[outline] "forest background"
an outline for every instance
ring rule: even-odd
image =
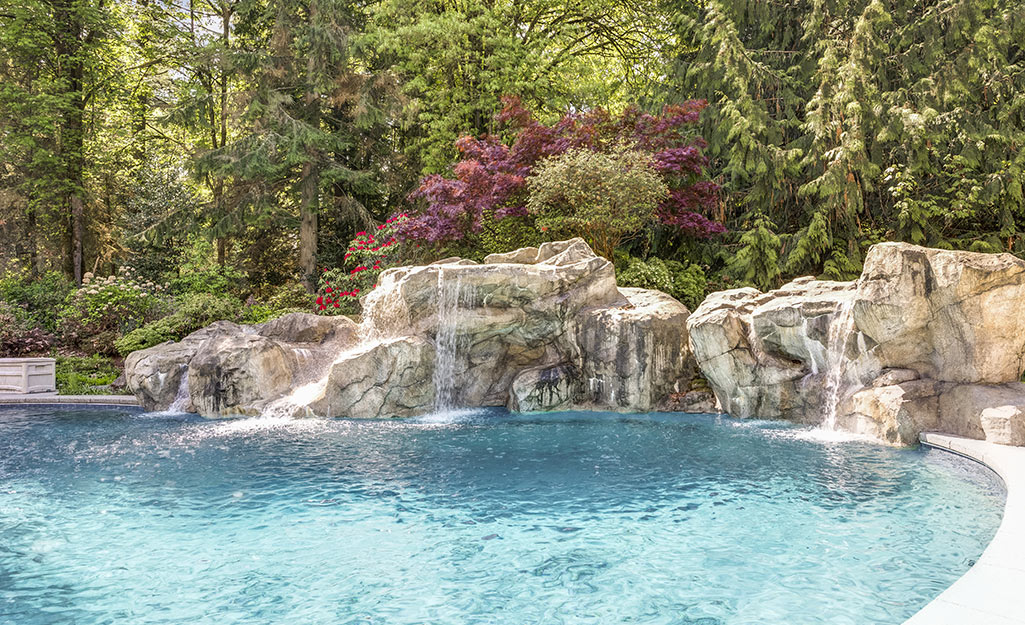
[[[185,334],[220,318],[253,324],[293,310],[352,315],[385,267],[458,255],[470,258],[569,236],[581,236],[615,263],[620,284],[663,289],[694,308],[709,291],[745,285],[766,289],[806,273],[839,280],[855,278],[870,244],[893,239],[936,247],[1025,255],[1025,2],[872,0],[480,0],[0,0],[0,355],[58,354],[63,392],[107,392],[125,353]]]

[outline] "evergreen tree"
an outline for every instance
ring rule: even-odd
[[[375,77],[366,72],[355,53],[352,35],[359,30],[363,17],[362,6],[345,0],[287,0],[267,5],[265,16],[270,29],[269,48],[254,55],[255,93],[246,110],[247,132],[234,144],[212,153],[207,165],[210,171],[237,177],[241,203],[249,211],[236,217],[243,222],[259,223],[282,218],[283,211],[288,222],[297,217],[299,266],[303,283],[310,292],[315,291],[319,231],[318,220],[326,199],[343,210],[358,210],[351,193],[372,193],[376,186],[375,172],[354,156],[362,142],[361,134],[384,121],[378,104]]]

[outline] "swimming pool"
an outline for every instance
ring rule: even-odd
[[[409,624],[654,623],[701,625],[901,623],[964,573],[992,538],[1001,519],[1004,491],[998,479],[984,467],[944,452],[814,440],[805,430],[777,423],[678,414],[624,415],[585,413],[518,416],[499,411],[464,412],[404,421],[249,419],[215,422],[194,417],[97,408],[21,407],[0,409],[0,624],[186,623]]]

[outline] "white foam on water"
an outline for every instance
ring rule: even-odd
[[[485,411],[478,408],[472,409],[455,409],[436,411],[426,415],[415,417],[405,420],[408,423],[428,425],[450,425],[468,423],[478,420],[485,415]]]

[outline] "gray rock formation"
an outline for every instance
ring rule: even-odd
[[[996,255],[928,249],[899,242],[875,245],[867,255],[862,276],[856,282],[840,283],[801,278],[766,294],[753,289],[738,289],[710,295],[688,319],[693,354],[725,411],[740,417],[782,418],[819,424],[832,414],[836,426],[894,443],[913,444],[922,430],[935,430],[1008,444],[1021,444],[1025,430],[1021,409],[1025,402],[1019,382],[1025,365],[1025,261],[1007,254]]]
[[[129,384],[150,409],[167,408],[186,373],[191,408],[208,417],[281,411],[364,418],[407,416],[453,407],[503,406],[522,411],[566,409],[576,407],[625,411],[648,411],[664,404],[672,393],[685,389],[695,369],[686,331],[687,308],[661,292],[617,288],[613,265],[593,252],[580,238],[488,257],[483,264],[452,258],[429,265],[389,269],[380,275],[377,288],[364,299],[364,319],[359,326],[344,318],[292,314],[253,328],[228,327],[131,355]]]

